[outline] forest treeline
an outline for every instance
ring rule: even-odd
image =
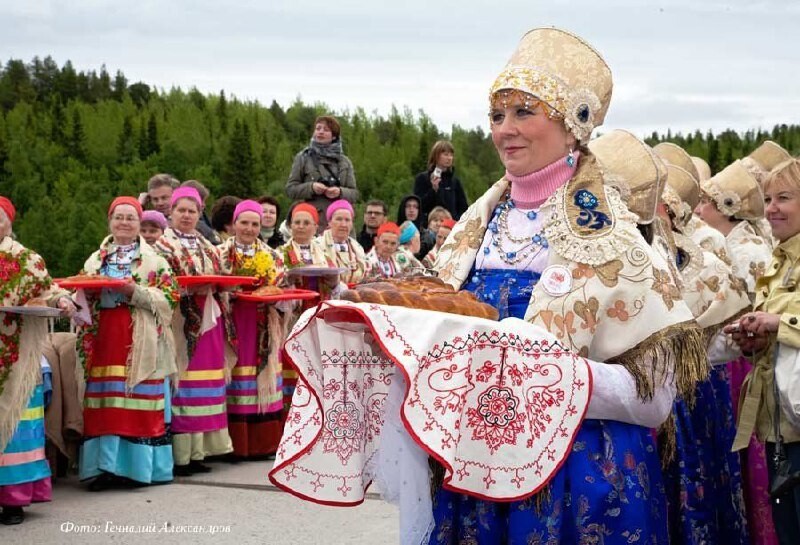
[[[105,210],[112,197],[122,194],[137,195],[154,172],[169,172],[181,180],[196,179],[208,186],[213,197],[229,194],[240,196],[273,195],[288,207],[284,187],[294,155],[308,144],[315,116],[331,111],[323,104],[305,104],[299,99],[285,109],[274,101],[269,106],[226,96],[225,91],[207,96],[196,89],[162,91],[142,82],[130,83],[120,70],[112,76],[106,69],[79,71],[68,60],[61,67],[50,57],[26,62],[12,58],[0,70],[0,194],[11,196],[20,213],[14,231],[25,244],[43,254],[53,275],[73,275],[107,232]],[[437,127],[425,113],[394,109],[386,116],[357,110],[331,112],[341,120],[344,149],[353,162],[362,199],[377,198],[393,205],[412,189],[414,175],[425,168],[428,153],[435,140],[448,137],[456,148],[456,169],[470,200],[478,196],[503,173],[488,132],[480,128],[465,129],[454,125],[448,133]],[[773,139],[796,155],[800,149],[800,125],[781,125],[765,131],[677,134],[651,134],[647,142],[674,141],[690,153],[707,159],[714,172],[751,151],[765,139]]]

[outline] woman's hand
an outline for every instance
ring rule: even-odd
[[[327,189],[328,189],[325,185],[319,182],[313,182],[312,185],[312,190],[315,194],[320,195],[321,195],[325,194]]]
[[[324,193],[327,198],[334,199],[338,198],[341,194],[341,188],[339,187],[333,186],[335,187],[327,187],[324,192]]]
[[[437,192],[441,181],[441,176],[435,176],[437,175],[432,174],[430,178],[430,182],[433,190]]]
[[[61,309],[61,316],[71,318],[77,313],[77,308],[74,302],[70,298],[65,296],[58,299],[56,304],[57,308]]]
[[[129,298],[133,295],[136,285],[132,278],[126,278],[126,283],[120,287],[114,288],[115,290]]]
[[[771,334],[777,333],[780,322],[780,315],[759,311],[745,314],[739,321],[739,326],[742,331],[755,334],[756,336],[760,335],[767,336]]]

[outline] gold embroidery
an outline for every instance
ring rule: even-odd
[[[595,267],[595,271],[597,274],[599,280],[607,287],[614,287],[618,284],[619,272],[623,269],[624,265],[621,260],[614,260],[605,264]]]
[[[653,290],[661,295],[665,305],[670,310],[673,308],[674,302],[682,299],[680,291],[673,283],[670,275],[668,271],[660,270],[653,266],[653,272],[654,280],[652,288]]]

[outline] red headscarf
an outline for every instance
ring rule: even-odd
[[[140,220],[141,220],[143,212],[142,206],[136,198],[128,196],[121,196],[114,199],[111,204],[108,210],[108,217],[112,217],[111,216],[115,208],[120,205],[130,205],[134,207]]]
[[[452,229],[456,225],[456,221],[452,219],[446,219],[442,221],[440,226],[448,229]]]
[[[0,196],[0,207],[6,214],[11,224],[13,224],[15,217],[16,212],[13,204],[7,197]]]
[[[378,228],[376,236],[380,236],[385,233],[391,233],[400,236],[400,229],[396,223],[392,222],[385,222]]]
[[[319,216],[318,212],[315,207],[307,203],[300,203],[293,208],[291,213],[292,217],[299,212],[305,212],[311,215],[315,223],[318,224],[319,222]]]

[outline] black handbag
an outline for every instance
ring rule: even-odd
[[[775,450],[772,461],[776,472],[770,482],[769,495],[776,503],[780,503],[780,497],[790,492],[800,484],[800,471],[791,472],[791,466],[790,461],[786,459],[783,443],[783,438],[780,432],[780,414],[779,393],[776,378],[774,372],[777,362],[777,354],[778,352],[777,347],[774,351],[775,355],[773,363],[773,392],[775,404],[774,409],[773,423],[775,439]]]

